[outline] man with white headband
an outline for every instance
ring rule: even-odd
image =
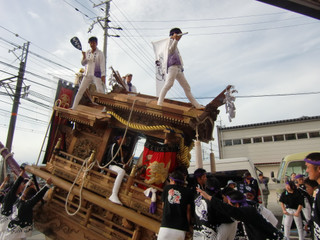
[[[314,180],[320,183],[320,152],[314,152],[309,154],[308,154],[304,160],[306,163],[307,169],[306,171],[309,175],[309,179]],[[319,240],[320,240],[320,193],[319,188],[315,190],[316,196],[313,205],[312,218],[314,225],[314,239]]]

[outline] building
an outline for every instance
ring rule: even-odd
[[[246,157],[250,159],[259,170],[263,172],[265,176],[270,176],[270,172],[273,171],[277,172],[279,164],[282,158],[289,154],[307,151],[320,151],[320,116],[315,116],[311,117],[304,117],[293,119],[260,123],[229,127],[223,127],[217,126],[217,131],[219,146],[219,157],[223,158]]]

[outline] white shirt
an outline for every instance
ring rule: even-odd
[[[84,59],[82,59],[81,64],[86,67],[85,72],[85,76],[93,76],[101,78],[101,77],[106,75],[105,62],[105,58],[103,52],[97,48],[93,54],[91,49],[86,52],[86,58]],[[101,74],[101,76],[98,75]]]

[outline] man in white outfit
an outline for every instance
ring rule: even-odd
[[[162,106],[165,97],[167,93],[173,85],[176,78],[183,89],[187,97],[194,107],[198,109],[203,109],[204,107],[198,103],[191,93],[191,89],[184,75],[183,63],[177,45],[182,36],[180,28],[174,28],[170,30],[170,41],[168,47],[167,70],[167,74],[165,83],[160,93],[157,104],[158,105]]]
[[[83,57],[81,63],[85,68],[85,72],[83,80],[82,80],[79,88],[74,100],[73,104],[72,109],[76,109],[84,93],[88,87],[92,82],[95,84],[97,92],[104,93],[104,88],[106,71],[105,66],[105,57],[102,51],[97,48],[98,41],[96,37],[90,37],[88,41],[91,49],[86,52],[82,52]]]
[[[127,75],[123,77],[124,79],[124,83],[127,91],[130,92],[137,93],[137,89],[136,88],[132,83],[132,76],[134,76],[130,73],[127,74]]]

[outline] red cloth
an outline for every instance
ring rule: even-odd
[[[170,172],[171,173],[176,167],[176,158],[177,152],[160,152],[151,150],[146,147],[144,147],[143,158],[142,162],[146,167],[146,172],[145,172],[143,177],[144,177],[146,181],[152,181],[150,182],[156,186],[161,187],[162,187],[163,183],[164,182]],[[164,163],[159,165],[162,167],[161,172],[162,173],[158,173],[163,177],[160,177],[165,180],[160,183],[159,185],[155,182],[160,180],[158,179],[160,178],[154,179],[154,175],[151,171],[151,165],[155,163],[155,162],[160,163]],[[170,164],[169,168],[168,164]]]

